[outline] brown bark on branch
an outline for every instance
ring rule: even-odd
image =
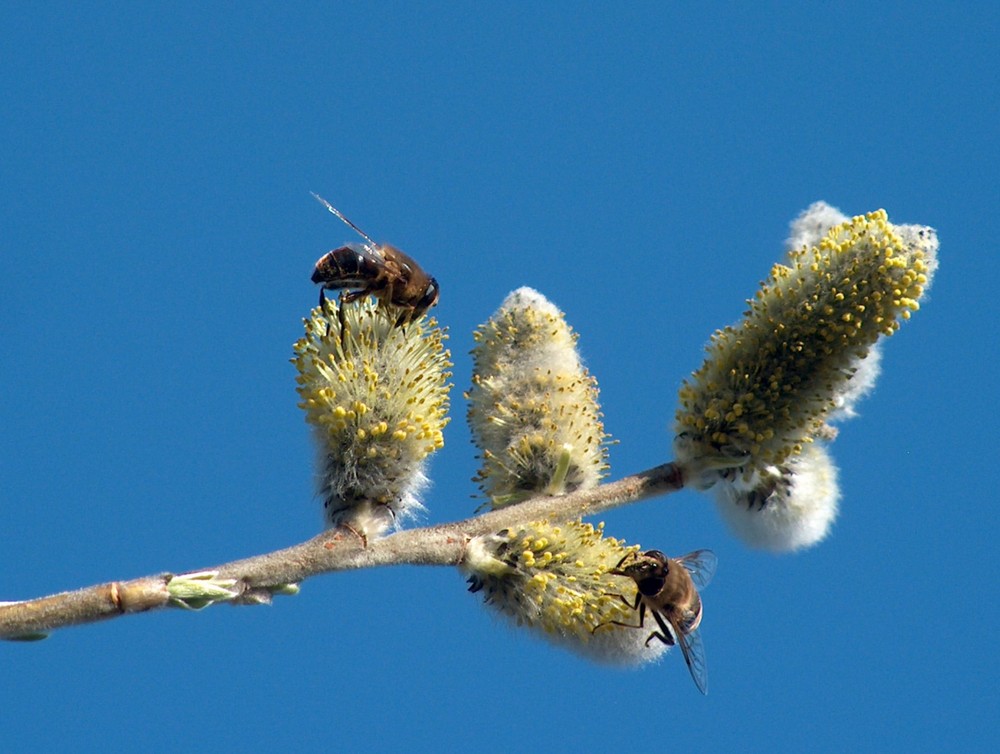
[[[457,522],[405,530],[367,542],[349,528],[333,529],[292,547],[221,565],[209,570],[217,581],[233,581],[231,590],[234,602],[257,603],[265,601],[272,590],[327,572],[391,565],[460,565],[470,538],[537,520],[568,520],[591,515],[629,503],[678,490],[683,486],[682,472],[675,464],[669,463],[596,488],[556,497],[540,497]],[[178,604],[168,589],[174,576],[168,573],[126,581],[107,583],[45,597],[0,605],[0,639],[39,639],[48,631]]]

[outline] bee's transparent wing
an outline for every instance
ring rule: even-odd
[[[716,555],[711,550],[703,549],[688,554],[677,559],[690,574],[694,585],[700,589],[706,587],[710,582],[716,570],[718,561]]]
[[[345,243],[343,248],[347,248],[360,256],[369,259],[374,265],[381,266],[385,264],[385,259],[381,252],[380,247],[376,245],[364,243]]]
[[[325,207],[329,211],[354,230],[367,241],[368,245],[374,248],[378,248],[378,244],[369,236],[337,209],[324,199],[314,192],[311,192],[313,197]]]
[[[702,693],[707,695],[707,666],[703,644],[698,629],[685,634],[675,629],[673,633],[682,651],[685,660],[695,684]]]

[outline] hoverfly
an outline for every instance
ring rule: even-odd
[[[707,586],[715,571],[718,560],[712,551],[702,549],[674,559],[657,550],[650,550],[640,555],[633,552],[628,553],[608,574],[629,577],[635,581],[637,592],[634,602],[629,602],[624,596],[618,595],[629,608],[638,609],[639,621],[638,626],[613,620],[609,623],[629,628],[643,628],[647,610],[651,613],[659,629],[652,632],[646,640],[646,645],[655,638],[669,646],[679,645],[694,682],[702,694],[707,694],[707,668],[703,646],[698,629],[703,616],[703,607],[698,589]]]
[[[311,278],[312,282],[320,285],[320,305],[324,304],[324,290],[342,290],[341,303],[348,303],[372,294],[382,303],[394,305],[402,310],[396,322],[397,326],[412,322],[437,303],[439,296],[439,288],[436,279],[428,274],[409,256],[397,248],[387,244],[378,244],[338,210],[318,195],[312,194],[328,210],[353,229],[365,240],[365,244],[349,244],[326,253],[316,263]]]

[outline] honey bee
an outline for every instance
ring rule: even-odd
[[[312,194],[328,210],[353,229],[365,240],[366,244],[350,244],[326,253],[316,263],[311,278],[312,282],[320,285],[320,303],[322,307],[326,290],[341,290],[341,303],[348,303],[369,295],[375,296],[381,303],[394,305],[402,310],[396,322],[397,326],[412,322],[437,303],[440,289],[435,278],[430,276],[409,256],[397,248],[387,244],[378,244],[339,211],[318,195]]]
[[[669,646],[679,645],[694,682],[702,694],[707,694],[707,668],[703,646],[698,629],[703,616],[703,605],[697,589],[707,586],[715,571],[718,560],[711,550],[699,550],[674,559],[657,550],[650,550],[640,555],[630,551],[608,574],[633,578],[637,588],[635,600],[631,604],[624,596],[618,595],[629,608],[638,609],[639,621],[637,625],[614,621],[609,623],[629,628],[643,628],[647,610],[651,613],[660,630],[652,632],[646,640],[646,645],[655,638]]]

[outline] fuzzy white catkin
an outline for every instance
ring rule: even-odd
[[[307,421],[311,424],[318,448],[319,492],[323,499],[327,526],[348,525],[370,538],[420,510],[419,496],[428,482],[423,470],[427,456],[443,446],[443,429],[447,422],[450,356],[443,346],[444,333],[425,317],[398,327],[399,312],[396,308],[368,300],[345,304],[328,300],[305,321],[306,335],[295,344],[298,390]]]
[[[869,349],[867,355],[857,360],[854,366],[855,372],[853,376],[842,384],[834,396],[834,407],[827,419],[831,423],[857,417],[856,405],[874,389],[881,367],[881,341],[876,341]],[[786,244],[786,251],[789,255],[803,248],[809,248],[818,244],[825,235],[834,227],[848,221],[848,217],[839,210],[823,201],[816,201],[790,223],[790,232]]]
[[[538,292],[525,286],[509,294],[495,314],[475,331],[473,382],[467,396],[469,400],[468,421],[482,461],[477,480],[494,508],[518,502],[536,493],[557,494],[596,487],[606,470],[606,436],[602,427],[596,380],[585,370],[576,348],[576,337],[561,311]]]
[[[823,201],[817,201],[804,210],[790,223],[789,236],[785,242],[786,252],[792,252],[802,248],[807,248],[817,245],[823,237],[834,227],[848,221],[850,218],[839,210]]]
[[[625,604],[622,598],[631,603],[636,595],[635,583],[630,578],[608,574],[627,554],[638,549],[613,538],[603,536],[603,524],[595,527],[588,523],[570,522],[554,525],[547,522],[533,522],[492,535],[474,538],[469,544],[463,568],[469,575],[470,591],[482,593],[486,605],[517,625],[528,628],[555,644],[599,662],[622,665],[642,664],[661,658],[669,647],[659,641],[645,642],[655,628],[651,618],[644,628],[615,625],[613,621],[638,625],[637,611]]]
[[[790,461],[784,469],[769,469],[762,473],[773,486],[773,491],[763,505],[758,499],[758,492],[762,486],[759,471],[754,479],[746,480],[738,477],[732,482],[722,481],[713,486],[711,490],[721,517],[735,534],[750,547],[776,552],[790,552],[814,545],[826,537],[837,515],[840,496],[836,468],[825,447],[814,442]]]
[[[858,358],[854,366],[855,371],[852,377],[840,385],[834,396],[834,406],[827,419],[830,424],[857,417],[857,404],[874,390],[881,368],[881,349],[883,341],[879,339],[870,347],[866,356]],[[816,201],[790,223],[790,233],[785,245],[787,254],[817,245],[832,228],[848,221],[849,217],[839,210],[823,201]],[[896,231],[906,240],[902,234],[908,226],[897,226]],[[936,260],[936,255],[930,253],[927,258]]]
[[[837,513],[836,468],[822,443],[837,436],[829,423],[855,415],[857,402],[875,385],[881,357],[879,344],[918,308],[936,270],[938,242],[934,230],[925,226],[892,225],[883,210],[849,218],[823,202],[816,202],[791,223],[786,262],[775,266],[740,322],[713,335],[705,363],[681,388],[674,449],[689,486],[713,491],[725,520],[750,545],[776,551],[796,550],[819,541],[826,535]]]

